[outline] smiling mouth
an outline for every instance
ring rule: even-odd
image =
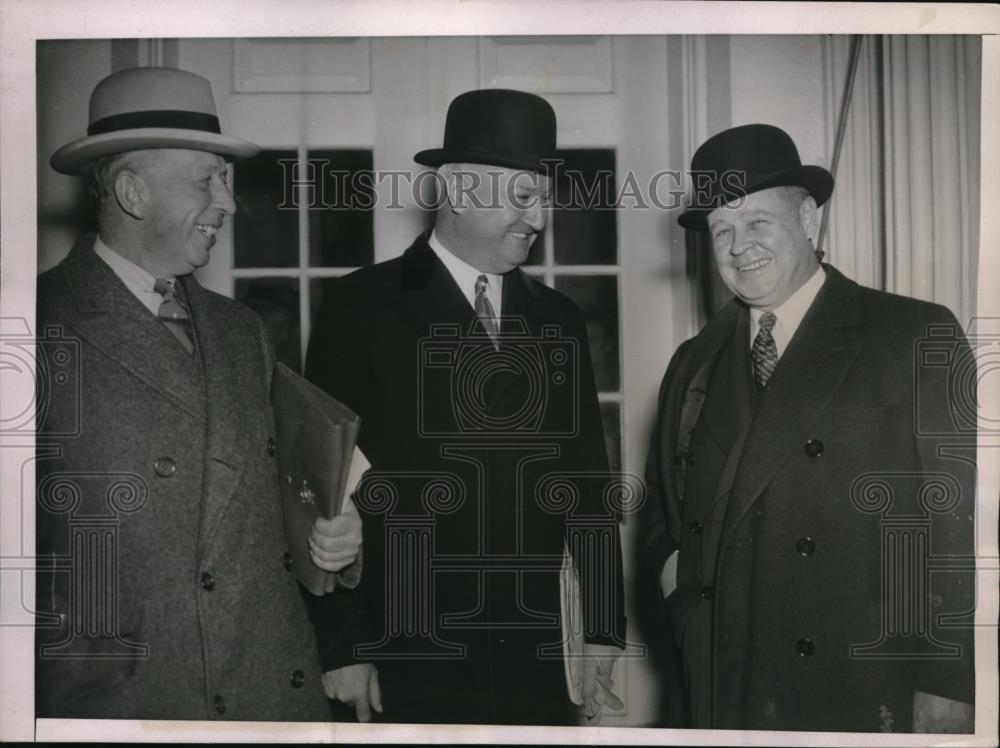
[[[771,259],[765,258],[738,267],[737,270],[742,273],[751,272],[762,268],[771,263]]]
[[[195,228],[207,238],[211,240],[214,240],[219,227],[206,224],[196,224]]]
[[[511,231],[510,235],[519,240],[523,241],[532,239],[536,235],[533,233],[517,232]]]

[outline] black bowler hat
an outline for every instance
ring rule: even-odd
[[[831,196],[834,184],[833,175],[823,167],[802,164],[794,143],[788,134],[774,126],[762,124],[750,124],[729,129],[715,135],[699,147],[692,158],[691,169],[693,192],[691,203],[678,219],[679,224],[685,228],[698,231],[707,231],[707,215],[713,210],[735,199],[766,189],[779,186],[799,186],[807,189],[819,206]]]
[[[473,163],[536,171],[550,171],[556,156],[556,119],[554,110],[546,100],[536,95],[514,90],[496,89],[473,90],[462,94],[452,100],[447,113],[443,147],[421,151],[414,156],[415,161],[426,166],[438,167],[446,163]]]

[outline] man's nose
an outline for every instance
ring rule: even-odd
[[[754,242],[749,232],[746,232],[737,230],[734,234],[734,240],[729,253],[734,256],[740,256],[752,246]]]
[[[233,215],[236,211],[236,205],[232,194],[227,183],[221,178],[215,181],[217,182],[213,194],[213,205],[221,210],[228,215]]]
[[[533,198],[526,210],[523,217],[526,224],[535,232],[540,232],[545,228],[547,215],[546,209],[543,205],[541,198]]]

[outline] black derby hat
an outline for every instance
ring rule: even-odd
[[[438,167],[446,163],[473,163],[544,172],[551,170],[556,159],[556,118],[554,110],[546,100],[536,95],[514,90],[496,89],[473,90],[462,94],[452,100],[447,113],[443,147],[421,151],[414,156],[415,161],[426,166]]]
[[[823,167],[802,164],[796,147],[789,135],[779,128],[764,124],[751,124],[725,130],[707,140],[694,154],[691,164],[691,177],[694,187],[691,203],[678,219],[679,224],[685,228],[698,231],[707,231],[707,215],[713,210],[733,200],[766,189],[779,186],[799,186],[807,189],[819,206],[831,196],[834,184],[833,175]]]

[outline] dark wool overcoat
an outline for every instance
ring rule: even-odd
[[[964,416],[974,404],[968,346],[952,314],[943,307],[861,287],[826,265],[826,280],[783,354],[766,389],[748,401],[711,395],[732,364],[722,362],[729,343],[749,348],[748,309],[734,300],[677,351],[664,377],[649,458],[641,551],[657,577],[669,554],[679,549],[678,587],[665,602],[683,661],[694,726],[720,728],[877,731],[911,731],[914,690],[973,702],[971,618],[974,600],[972,568],[975,436]],[[724,515],[711,514],[721,501]]]
[[[565,297],[513,270],[504,276],[500,350],[495,350],[463,293],[422,236],[401,257],[356,272],[328,285],[310,343],[306,375],[362,416],[361,447],[374,467],[355,499],[364,520],[365,571],[356,598],[352,632],[320,642],[326,668],[362,661],[374,662],[380,672],[386,721],[564,724],[568,705],[560,632],[559,571],[564,540],[573,547],[583,583],[585,637],[594,642],[624,641],[622,570],[614,491],[608,488],[608,465],[585,327],[580,311]]]
[[[190,356],[160,320],[141,304],[94,251],[92,236],[80,240],[63,262],[38,278],[38,331],[52,351],[41,380],[37,472],[38,615],[36,700],[38,716],[155,719],[322,720],[330,715],[322,690],[316,641],[295,581],[285,567],[285,543],[276,474],[269,391],[273,363],[260,321],[247,307],[201,288],[191,276],[181,279],[197,338],[196,355]],[[56,355],[61,346],[71,358]]]

